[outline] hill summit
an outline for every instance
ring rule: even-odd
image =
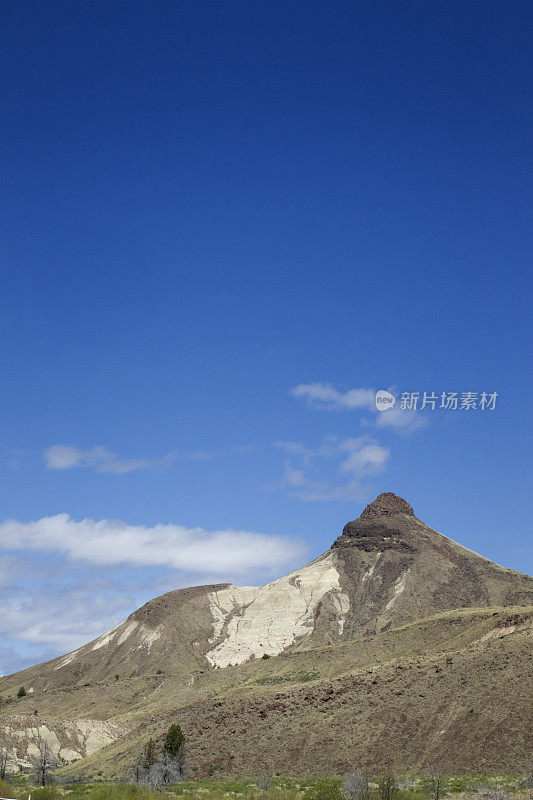
[[[263,586],[239,587],[226,583],[176,590],[151,600],[112,630],[69,654],[0,680],[1,714],[20,742],[17,758],[24,765],[24,746],[30,747],[37,702],[60,758],[72,761],[102,751],[91,763],[107,764],[110,770],[127,761],[128,754],[159,719],[161,727],[177,719],[194,732],[199,776],[208,766],[206,753],[231,745],[234,751],[219,767],[230,774],[247,774],[267,757],[277,770],[310,774],[319,767],[316,753],[338,773],[350,767],[349,742],[360,740],[361,764],[370,752],[387,764],[401,742],[408,759],[404,766],[422,764],[429,737],[439,753],[444,732],[449,731],[449,769],[481,769],[480,755],[489,751],[489,763],[502,768],[513,758],[525,760],[520,711],[533,600],[533,581],[528,576],[499,566],[442,535],[417,518],[409,502],[390,492],[380,494],[355,520],[348,522],[328,550],[305,566]],[[492,738],[491,720],[473,716],[473,699],[486,690],[500,727],[514,723],[507,755]],[[276,715],[280,716],[277,737],[247,736],[248,727]],[[333,725],[340,736],[322,741],[319,734],[327,708],[336,709]],[[412,695],[416,701],[432,696],[432,713],[423,710],[414,736]],[[322,744],[305,749],[297,731],[309,724]],[[442,672],[444,663],[447,680],[438,686],[427,675]],[[23,684],[28,696],[17,701],[12,695]],[[378,691],[372,669],[384,674]],[[390,666],[402,654],[407,666]],[[283,695],[275,684],[295,686]],[[263,750],[279,739],[279,750]],[[476,680],[482,670],[487,686]],[[424,666],[425,651],[433,666]],[[389,730],[394,735],[384,751]],[[311,680],[312,688],[299,686]]]
[[[413,508],[402,498],[391,492],[386,492],[378,495],[378,497],[364,509],[360,517],[364,518],[378,516],[386,514],[404,513],[414,515]]]

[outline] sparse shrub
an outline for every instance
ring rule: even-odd
[[[57,764],[57,760],[48,742],[39,735],[34,743],[37,748],[37,753],[32,762],[32,766],[33,772],[37,780],[43,788],[54,782],[54,771]]]
[[[387,775],[378,779],[377,792],[379,800],[396,800],[399,792],[398,782],[397,778],[391,775]]]
[[[428,793],[433,800],[440,800],[440,798],[448,792],[450,787],[448,781],[439,773],[426,777],[422,780],[421,785],[422,789]]]
[[[159,789],[179,783],[183,780],[183,776],[182,765],[179,758],[171,757],[167,751],[163,750],[156,762],[149,770],[148,779],[148,785],[154,788]]]
[[[369,800],[370,796],[369,782],[367,777],[361,770],[357,769],[347,775],[345,779],[342,788],[344,796],[350,800]]]
[[[284,675],[268,675],[253,681],[254,684],[259,685],[274,685],[286,683],[305,683],[317,679],[321,674],[316,670],[301,670],[294,672],[288,673]]]
[[[494,786],[488,786],[484,785],[477,788],[478,793],[489,800],[509,800],[510,796],[507,790],[502,787]]]
[[[12,734],[7,732],[6,728],[0,731],[0,782],[5,780],[9,765],[12,752],[16,749],[14,739]],[[6,796],[5,791],[0,790],[0,796]]]
[[[26,696],[27,693],[24,686],[21,686],[18,691],[16,696],[20,698]]]
[[[262,656],[262,660],[266,660],[270,659],[271,656],[267,653],[264,653]]]
[[[149,770],[155,763],[157,759],[157,748],[155,743],[152,737],[146,742],[144,747],[143,752],[142,764],[145,770]]]
[[[475,791],[476,783],[472,776],[457,776],[449,779],[449,792],[454,793],[458,793],[470,791],[470,792]]]
[[[399,790],[408,790],[409,792],[413,792],[415,788],[416,784],[412,779],[403,777],[405,778],[398,778],[397,783]]]
[[[522,777],[519,786],[525,788],[533,788],[533,762],[528,768]]]
[[[139,752],[132,768],[127,771],[125,778],[130,784],[139,784],[157,789],[183,782],[186,770],[185,749],[184,744],[185,738],[179,725],[174,724],[168,730],[162,750],[158,753],[157,747],[152,737],[145,744],[143,750]]]
[[[270,777],[263,777],[257,781],[257,787],[258,789],[263,791],[267,791],[271,788],[272,784],[272,778]]]

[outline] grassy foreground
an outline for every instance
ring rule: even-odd
[[[16,776],[11,784],[0,780],[0,797],[26,800],[31,792],[31,800],[161,800],[177,798],[186,798],[192,800],[280,800],[344,800],[343,779],[322,779],[294,780],[282,778],[241,781],[222,781],[206,780],[188,781],[161,791],[154,791],[137,785],[100,783],[80,784],[62,784],[35,788],[25,778]],[[494,800],[497,792],[501,792],[501,800],[507,797],[522,800],[533,798],[533,790],[522,788],[520,776],[500,776],[472,775],[446,779],[447,788],[442,797]],[[424,779],[416,779],[409,782],[410,786],[397,790],[394,800],[431,800],[432,794],[424,785]],[[380,800],[379,789],[374,781],[370,800]]]

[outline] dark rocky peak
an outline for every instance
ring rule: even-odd
[[[386,514],[393,514],[402,513],[414,516],[413,508],[402,498],[391,492],[385,492],[378,495],[378,497],[364,509],[359,519],[374,517]]]
[[[402,498],[390,492],[381,493],[372,503],[370,503],[364,510],[358,519],[347,523],[344,527],[342,535],[335,540],[333,547],[340,547],[353,546],[366,551],[382,551],[391,549],[406,553],[414,550],[410,529],[410,524],[403,515],[407,515],[415,519],[414,511],[410,505]]]

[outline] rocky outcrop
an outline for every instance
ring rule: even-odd
[[[375,517],[380,517],[387,514],[395,514],[402,513],[414,516],[413,508],[402,498],[391,492],[382,493],[371,503],[365,507],[360,517],[364,519]]]
[[[335,540],[333,547],[355,546],[367,552],[382,552],[386,550],[395,550],[399,552],[413,552],[414,548],[410,540],[410,526],[411,518],[415,519],[412,507],[402,498],[392,493],[382,493],[370,504],[365,508],[360,517],[353,521],[347,523],[344,527],[342,535]]]

